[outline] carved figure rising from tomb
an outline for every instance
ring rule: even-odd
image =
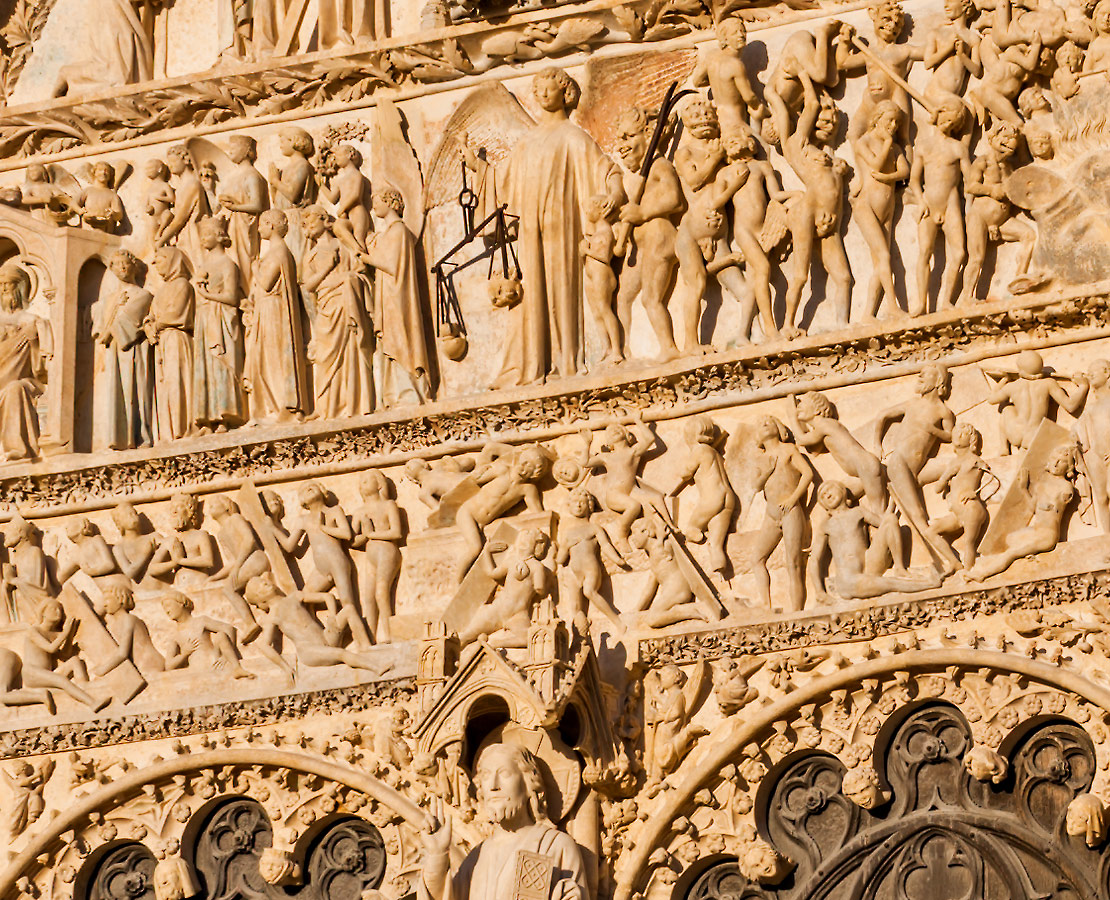
[[[94,666],[93,675],[104,676],[129,660],[144,677],[166,670],[165,660],[152,641],[147,623],[134,613],[135,604],[132,590],[124,584],[114,582],[103,585],[96,610],[116,645],[118,649]]]
[[[150,239],[153,247],[161,247],[165,242],[163,234],[173,220],[176,197],[174,189],[170,183],[170,170],[166,163],[160,159],[152,158],[146,163],[145,174],[148,182],[143,202],[144,210],[150,221]]]
[[[982,447],[982,436],[969,422],[956,425],[952,434],[953,455],[936,474],[936,486],[941,495],[946,497],[950,513],[932,524],[934,529],[940,535],[956,535],[953,545],[965,569],[972,567],[976,561],[979,544],[988,522],[986,502],[1000,488],[1000,481],[980,455]]]
[[[814,599],[820,602],[829,602],[825,587],[824,562],[826,551],[831,557],[830,578],[837,594],[845,600],[868,599],[892,592],[910,593],[939,587],[942,579],[935,569],[928,575],[916,578],[900,574],[886,575],[888,564],[892,559],[896,573],[902,569],[903,552],[900,524],[892,508],[879,513],[865,507],[851,504],[848,489],[839,481],[825,481],[817,491],[818,502],[827,511],[827,517],[815,526],[807,569],[808,579],[814,589]]]
[[[690,579],[679,564],[674,549],[669,542],[666,524],[656,516],[640,518],[633,524],[630,540],[631,548],[642,551],[647,558],[648,574],[636,610],[646,612],[645,621],[650,627],[659,628],[688,621],[704,621],[705,617],[696,602]]]
[[[802,556],[806,518],[807,494],[813,480],[813,467],[799,450],[786,426],[773,416],[762,416],[755,424],[756,486],[764,492],[766,507],[763,521],[752,540],[750,551],[758,603],[771,609],[770,576],[767,561],[781,541],[784,549],[784,572],[787,582],[784,608],[788,611],[801,611],[804,601],[804,573]]]
[[[307,608],[305,604],[330,605],[334,602],[330,595],[303,591],[284,593],[278,589],[270,573],[264,573],[250,580],[246,588],[246,599],[259,611],[256,615],[262,630],[254,646],[281,670],[291,686],[295,679],[295,668],[277,651],[277,641],[283,639],[293,645],[299,664],[311,667],[342,665],[371,672],[376,678],[393,668],[391,663],[384,663],[369,656],[340,646],[341,635],[346,631],[355,633],[361,624],[352,608],[341,608],[325,628]]]
[[[242,382],[244,367],[244,345],[240,315],[241,285],[238,266],[226,251],[230,243],[225,220],[211,217],[201,224],[200,237],[204,252],[196,272],[195,283],[196,295],[193,334],[193,383],[192,390],[193,420],[202,432],[223,431],[242,424],[246,416]]]
[[[59,554],[57,576],[59,584],[63,584],[76,573],[80,572],[95,580],[114,574],[118,571],[115,559],[110,547],[93,522],[84,516],[70,520],[65,527],[65,535],[70,544],[67,552]]]
[[[883,466],[878,457],[866,449],[837,418],[836,408],[825,395],[817,392],[808,392],[795,402],[795,439],[798,445],[811,452],[822,449],[827,450],[849,479],[847,483],[853,495],[861,494],[874,512],[886,509],[887,499]]]
[[[754,91],[742,54],[747,42],[746,24],[738,15],[718,20],[716,31],[718,47],[711,49],[700,58],[691,80],[695,86],[709,86],[723,135],[728,135],[741,130],[750,130],[752,119],[762,119],[763,107]]]
[[[665,304],[673,287],[677,263],[675,252],[676,229],[675,218],[686,208],[681,184],[673,164],[663,154],[654,159],[646,181],[640,177],[650,138],[650,121],[647,113],[638,107],[621,112],[617,122],[618,141],[617,152],[624,169],[622,184],[628,200],[620,209],[620,235],[628,234],[624,248],[619,240],[614,250],[619,254],[623,249],[624,261],[620,274],[617,298],[617,314],[622,329],[621,358],[631,357],[632,305],[638,296],[656,338],[660,357],[664,360],[678,356],[671,318]]]
[[[925,58],[924,47],[899,41],[905,29],[905,14],[898,0],[879,0],[868,8],[874,29],[875,40],[865,43],[850,25],[841,25],[837,43],[836,64],[841,72],[849,73],[861,67],[865,69],[867,85],[855,114],[850,118],[849,139],[854,142],[870,127],[876,106],[884,101],[890,101],[896,104],[902,114],[899,120],[899,143],[905,145],[909,137],[909,121],[911,116],[910,97],[903,84],[907,81],[913,62]]]
[[[949,392],[949,375],[946,367],[936,362],[923,367],[918,376],[916,391],[918,396],[883,412],[876,421],[876,445],[882,449],[890,490],[898,507],[913,529],[944,564],[946,574],[959,568],[959,561],[952,549],[937,533],[929,522],[921,487],[922,473],[940,443],[950,443],[955,422],[955,416],[945,402]]]
[[[151,575],[169,582],[184,590],[202,586],[207,583],[209,574],[215,568],[216,544],[212,535],[200,527],[201,509],[195,497],[186,493],[177,493],[170,498],[170,529],[151,561],[148,570]]]
[[[241,639],[246,643],[257,635],[258,629],[249,606],[241,595],[250,578],[271,570],[271,564],[251,524],[241,512],[235,502],[222,494],[211,498],[206,505],[206,512],[215,522],[222,566],[210,576],[212,582],[225,581],[225,596],[246,629]]]
[[[715,572],[723,573],[728,565],[726,545],[738,504],[738,499],[729,480],[720,449],[722,434],[708,416],[698,416],[690,421],[686,429],[689,462],[679,475],[679,481],[670,492],[671,497],[677,497],[687,485],[692,484],[697,491],[697,500],[689,516],[684,535],[692,544],[706,542],[710,555],[710,565]]]
[[[116,450],[151,445],[153,441],[153,408],[152,353],[143,328],[154,296],[142,286],[144,264],[128,251],[119,249],[111,256],[110,269],[119,283],[119,289],[110,293],[93,307],[92,337],[100,345],[99,368],[102,375],[102,394],[100,410],[104,417],[100,427],[103,444]]]
[[[865,314],[868,319],[877,317],[884,299],[893,313],[900,312],[894,282],[891,254],[891,233],[894,211],[896,186],[907,179],[910,171],[905,149],[898,141],[905,114],[894,100],[882,100],[872,106],[869,126],[852,144],[860,181],[852,196],[853,217],[862,232],[870,252],[872,272],[867,291]]]
[[[405,538],[401,508],[391,495],[391,483],[383,473],[377,470],[367,470],[360,475],[358,482],[363,504],[352,513],[353,547],[363,550],[361,567],[359,573],[359,592],[363,612],[372,640],[378,644],[389,643],[391,639],[391,620],[395,610],[395,592],[402,561],[400,547]]]
[[[306,539],[315,571],[305,579],[305,590],[311,594],[334,590],[334,594],[325,594],[329,611],[337,619],[341,610],[348,611],[346,618],[350,625],[353,641],[359,649],[366,649],[371,643],[365,622],[361,618],[355,592],[354,574],[348,548],[354,536],[349,520],[338,503],[329,504],[327,491],[318,483],[310,482],[302,487],[298,497],[304,514],[299,527],[291,533],[290,540],[298,542],[302,536]]]
[[[613,307],[618,281],[612,267],[616,240],[613,222],[616,211],[608,209],[605,196],[598,194],[588,199],[585,204],[586,226],[580,248],[582,257],[585,304],[600,345],[602,366],[615,364],[624,358],[621,352],[621,328]]]
[[[74,636],[79,624],[76,619],[66,616],[63,606],[58,600],[51,598],[44,601],[26,631],[21,651],[22,663],[22,684],[27,688],[60,691],[95,711],[105,708],[113,700],[110,695],[97,700],[85,690],[89,680],[87,668],[74,643]]]
[[[56,761],[48,758],[38,768],[27,761],[18,761],[10,774],[4,769],[0,768],[0,772],[12,795],[12,804],[7,817],[9,833],[13,839],[19,837],[27,828],[38,820],[45,810],[46,805],[43,793],[56,767]]]
[[[517,449],[500,445],[487,445],[486,452],[501,451],[497,457],[474,472],[480,490],[460,505],[455,519],[466,545],[457,572],[457,580],[461,581],[481,552],[485,542],[482,530],[496,519],[510,512],[522,502],[531,513],[543,510],[542,496],[537,484],[547,473],[550,467],[547,455],[540,445],[534,444]]]
[[[255,166],[257,159],[257,144],[254,138],[244,135],[235,135],[230,139],[228,155],[234,168],[223,180],[222,188],[217,195],[218,204],[228,215],[228,229],[233,255],[239,270],[244,296],[249,294],[251,286],[252,265],[261,255],[261,241],[259,230],[259,217],[269,206],[268,182]]]
[[[1075,483],[1077,446],[1071,443],[1058,445],[1049,456],[1043,470],[1037,472],[1035,478],[1028,468],[1021,467],[1013,486],[1025,499],[1032,512],[1025,520],[1008,522],[1002,552],[981,557],[967,574],[969,580],[979,581],[1005,571],[1017,560],[1053,550],[1062,538],[1065,513],[1076,494]],[[1004,515],[1006,510],[1000,508],[998,515]]]
[[[245,342],[245,387],[249,395],[251,424],[264,424],[299,421],[310,408],[305,367],[305,344],[302,331],[302,302],[297,274],[297,263],[285,239],[289,229],[287,217],[281,210],[271,209],[262,214],[259,225],[260,237],[268,243],[268,249],[255,265],[251,278],[252,290],[244,306]]]
[[[1005,185],[1013,170],[1010,161],[1017,149],[1020,135],[1018,129],[1007,122],[996,122],[986,135],[988,150],[973,162],[964,188],[968,197],[966,223],[968,256],[965,268],[960,302],[969,303],[977,299],[977,291],[989,243],[1002,241],[1020,243],[1019,256],[1017,261],[1015,284],[1026,288],[1034,286],[1025,280],[1036,243],[1036,231],[1030,224],[1022,220],[1008,198]]]
[[[91,183],[83,189],[77,198],[77,205],[82,222],[89,227],[109,233],[117,233],[125,217],[124,205],[119,195],[116,169],[109,163],[101,161],[94,164],[91,169]]]
[[[740,302],[741,340],[750,340],[754,316],[757,309],[764,338],[773,339],[780,336],[772,305],[770,253],[780,244],[787,233],[786,212],[780,201],[789,196],[782,191],[777,172],[767,160],[756,158],[757,142],[752,132],[745,130],[724,133],[722,140],[729,168],[746,168],[747,177],[732,197],[732,224],[730,253],[709,267],[711,271],[716,270],[719,283]],[[742,276],[739,267],[742,262],[744,271]]]
[[[42,547],[40,530],[17,512],[3,532],[3,543],[8,559],[0,568],[0,589],[8,618],[11,622],[34,620],[35,612],[46,599],[54,594],[54,584],[50,571],[50,561]]]
[[[142,582],[147,573],[148,566],[162,541],[162,536],[155,532],[145,533],[139,513],[130,502],[119,503],[112,511],[111,517],[120,537],[111,549],[119,571],[124,574],[131,583],[138,584]]]
[[[523,648],[528,645],[528,634],[534,608],[551,590],[551,571],[543,561],[550,547],[550,538],[537,528],[524,528],[518,534],[513,547],[498,541],[486,543],[479,560],[488,575],[498,586],[492,600],[478,610],[459,636],[465,646],[484,634],[496,646]],[[501,554],[500,560],[494,560],[494,554]]]
[[[963,210],[963,185],[971,179],[971,167],[965,137],[958,137],[966,122],[967,110],[960,98],[950,97],[940,102],[932,115],[933,126],[918,133],[908,189],[909,201],[917,203],[918,227],[918,261],[916,273],[916,292],[910,299],[910,315],[921,315],[929,311],[929,285],[934,247],[938,232],[943,232],[945,244],[943,276],[937,302],[937,309],[948,309],[954,304],[960,267],[966,259],[966,235]]]
[[[379,360],[378,390],[384,407],[422,403],[431,396],[428,348],[425,330],[425,308],[422,269],[417,257],[418,238],[403,221],[404,201],[399,191],[383,187],[373,193],[373,213],[382,223],[381,230],[367,238],[367,249],[361,260],[375,270],[373,323],[376,335]]]
[[[805,190],[794,193],[788,205],[788,215],[793,243],[791,262],[788,272],[783,331],[786,337],[795,337],[802,333],[795,321],[802,294],[809,277],[815,248],[829,279],[829,302],[833,305],[836,324],[844,325],[848,322],[851,276],[840,230],[847,163],[833,155],[830,148],[839,126],[839,112],[828,95],[818,96],[811,82],[807,80],[802,83],[804,102],[796,123],[791,127],[789,111],[784,103],[771,99],[771,114],[781,141],[782,154],[803,184]]]
[[[212,213],[210,201],[196,170],[192,155],[184,145],[176,145],[167,150],[166,163],[177,183],[172,187],[174,199],[173,216],[161,231],[155,243],[159,246],[168,243],[176,243],[192,262],[202,257],[200,228],[201,222]]]
[[[657,782],[676,769],[700,737],[708,733],[705,728],[692,724],[691,720],[702,700],[702,689],[709,678],[708,664],[703,660],[697,665],[693,676],[689,677],[677,665],[667,664],[657,671],[654,685],[649,689],[648,732],[645,748],[645,760],[650,781]]]
[[[559,520],[557,563],[561,568],[561,583],[566,589],[566,609],[588,616],[591,605],[602,611],[619,630],[623,629],[619,613],[602,592],[605,570],[604,560],[623,569],[624,562],[606,532],[591,516],[597,505],[594,496],[582,486],[570,492],[568,521]]]
[[[511,321],[503,368],[496,382],[501,386],[536,383],[548,375],[573,376],[584,368],[584,345],[581,320],[583,304],[579,249],[584,229],[584,201],[598,193],[607,194],[607,207],[617,208],[625,197],[619,171],[591,137],[568,117],[581,95],[579,85],[562,69],[548,68],[533,79],[533,93],[542,113],[539,122],[514,146],[507,158],[490,173],[497,178],[499,202],[507,203],[509,213],[519,217],[519,235],[516,245],[523,281],[523,301],[505,314]],[[468,162],[476,167],[479,163],[468,150]]]
[[[441,800],[434,800],[422,840],[424,860],[420,893],[432,900],[516,896],[520,888],[519,859],[530,859],[550,870],[549,889],[539,900],[587,900],[591,897],[581,848],[566,834],[557,830],[550,822],[543,781],[537,761],[529,750],[514,744],[499,743],[487,746],[478,756],[474,776],[479,811],[493,826],[492,834],[473,848],[456,871],[451,871],[452,826]]]
[[[154,363],[154,425],[155,439],[160,442],[179,439],[186,436],[192,428],[192,399],[194,364],[193,348],[196,299],[185,254],[179,248],[163,246],[156,251],[154,265],[162,283],[154,293],[144,325],[144,332],[153,349]]]
[[[589,471],[604,471],[604,488],[599,498],[606,509],[618,517],[615,526],[615,545],[622,554],[628,546],[628,538],[633,522],[643,514],[643,504],[639,498],[639,474],[644,458],[656,445],[655,435],[641,419],[633,419],[628,425],[616,423],[607,426],[599,451],[588,455],[585,466]]]
[[[52,97],[71,96],[112,86],[133,84],[149,80],[154,76],[154,50],[152,37],[140,8],[149,4],[140,0],[91,0],[82,9],[83,41],[78,45],[85,52],[60,69],[52,90]]]
[[[165,670],[176,670],[189,666],[198,665],[235,678],[254,678],[252,674],[243,668],[236,644],[237,635],[234,627],[206,616],[195,615],[193,601],[182,592],[168,591],[161,596],[161,606],[164,613],[176,626],[165,662]]]
[[[950,97],[962,97],[967,87],[969,75],[979,78],[983,72],[979,48],[981,36],[972,24],[978,13],[974,0],[944,0],[943,8],[946,21],[930,31],[926,43],[924,65],[931,73],[924,95],[926,100],[935,105]]]
[[[8,461],[38,457],[40,432],[36,400],[43,392],[53,351],[52,331],[47,320],[27,310],[31,298],[32,282],[27,272],[13,262],[0,266],[0,448]]]
[[[370,208],[372,200],[370,182],[362,172],[363,158],[359,150],[351,144],[341,144],[332,152],[337,171],[329,178],[318,177],[320,195],[335,207],[334,234],[352,254],[358,255],[365,252],[367,238],[371,230]]]
[[[465,480],[469,472],[474,470],[476,463],[475,459],[468,457],[447,456],[437,460],[434,467],[425,460],[417,458],[409,460],[404,466],[404,478],[417,486],[420,500],[428,507],[434,510],[439,508],[444,497]]]
[[[1069,390],[1060,376],[1046,370],[1041,354],[1033,350],[1025,350],[1018,355],[1016,371],[982,370],[994,387],[986,398],[988,402],[1001,408],[1000,435],[1006,454],[1029,448],[1040,424],[1048,418],[1053,403],[1073,415],[1077,415],[1087,397],[1090,383],[1085,375],[1079,374],[1065,380],[1074,382]]]
[[[1087,374],[1090,389],[1082,415],[1077,425],[1076,434],[1083,456],[1085,473],[1090,483],[1092,496],[1099,522],[1104,531],[1110,532],[1110,360],[1098,359],[1091,364]]]
[[[314,311],[312,336],[307,348],[307,357],[313,366],[315,399],[313,416],[325,419],[366,414],[373,410],[373,384],[366,304],[366,288],[354,267],[352,257],[344,251],[331,229],[332,219],[321,206],[311,206],[301,213],[307,245],[301,268],[305,301]]]

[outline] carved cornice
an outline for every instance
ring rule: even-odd
[[[399,680],[271,697],[101,719],[95,721],[52,725],[0,733],[0,758],[8,759],[47,753],[84,749],[138,741],[181,737],[225,729],[262,726],[312,715],[350,713],[404,701],[416,693],[413,679]]]
[[[845,642],[867,640],[928,627],[942,621],[966,621],[1021,609],[1039,609],[1064,603],[1110,599],[1110,571],[1104,570],[1004,585],[983,589],[971,589],[922,599],[900,600],[771,621],[640,641],[640,659],[645,665],[690,664],[701,658],[711,659],[751,654],[759,654]]]
[[[245,429],[188,441],[188,447],[53,458],[42,463],[14,465],[0,475],[5,498],[29,515],[76,511],[110,505],[124,497],[134,500],[162,498],[186,486],[214,491],[234,488],[249,478],[266,483],[395,463],[415,455],[431,456],[480,448],[493,432],[503,441],[548,439],[575,431],[583,421],[641,411],[646,421],[665,419],[751,403],[800,392],[875,381],[916,372],[923,364],[940,358],[953,367],[1029,347],[1040,348],[1106,337],[1110,323],[1108,284],[1046,296],[984,303],[970,309],[950,310],[903,321],[901,328],[881,322],[769,345],[755,345],[660,366],[613,371],[556,382],[540,388],[490,394],[433,403],[416,410],[377,413],[353,421],[274,428]]]
[[[667,20],[651,28],[654,5],[650,0],[590,0],[505,16],[362,43],[356,47],[269,59],[264,62],[223,65],[206,73],[186,75],[88,93],[79,97],[0,108],[0,171],[23,166],[30,160],[86,156],[92,147],[107,151],[137,144],[161,142],[240,127],[351,110],[373,105],[380,91],[394,101],[473,82],[491,74],[518,74],[521,61],[533,58],[500,49],[501,44],[516,46],[512,32],[520,32],[519,42],[526,45],[525,27],[539,25],[552,29],[553,41],[534,65],[543,66],[558,58],[567,64],[582,61],[608,43],[624,43],[615,54],[642,53],[642,47],[693,47],[695,34],[711,25],[706,9],[654,11]],[[827,0],[821,9],[802,15],[782,5],[754,13],[753,29],[864,6],[857,0]],[[40,31],[53,0],[38,0],[36,26]],[[558,36],[562,25],[569,25],[562,39]]]

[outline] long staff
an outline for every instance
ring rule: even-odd
[[[936,114],[936,107],[927,100],[922,93],[912,86],[885,60],[880,56],[864,41],[855,33],[850,38],[852,45],[870,60],[906,92],[909,96],[915,100],[932,116]]]

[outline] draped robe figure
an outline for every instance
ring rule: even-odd
[[[568,119],[568,110],[577,101],[578,87],[561,69],[548,69],[536,76],[533,89],[546,115],[515,146],[506,160],[489,171],[496,180],[496,202],[508,204],[508,212],[519,218],[519,236],[516,244],[523,284],[523,301],[506,313],[514,323],[507,329],[506,354],[497,386],[522,385],[541,381],[550,373],[570,377],[584,370],[583,299],[579,245],[585,233],[585,204],[593,195],[604,194],[614,206],[624,196],[619,170],[589,134]],[[482,190],[489,199],[489,185]]]
[[[7,460],[27,459],[38,455],[39,420],[35,404],[42,391],[46,375],[45,363],[52,353],[51,334],[48,321],[27,311],[26,306],[29,301],[30,279],[17,265],[9,264],[0,269],[0,448]]]
[[[304,289],[315,294],[315,315],[308,355],[313,365],[316,417],[325,419],[366,414],[373,410],[373,389],[366,304],[367,285],[354,269],[350,256],[327,228],[328,215],[317,206],[304,211],[304,226],[310,242],[302,264]]]
[[[100,362],[102,416],[101,437],[103,445],[117,450],[152,444],[152,414],[151,347],[142,328],[152,302],[152,294],[136,283],[136,271],[141,264],[126,251],[117,251],[112,258],[111,269],[121,283],[119,291],[99,301],[93,309],[93,338],[101,345]]]
[[[248,304],[248,320],[246,377],[250,400],[250,417],[253,422],[290,421],[309,410],[305,373],[305,351],[301,323],[302,307],[296,262],[284,239],[288,227],[285,214],[278,210],[268,210],[261,218],[260,237],[271,242],[270,248],[259,262],[252,278],[252,291]]]
[[[416,247],[417,240],[401,218],[404,208],[400,194],[390,188],[374,193],[374,214],[385,221],[383,229],[369,236],[364,261],[375,269],[374,300],[374,326],[379,336],[379,371],[378,385],[383,407],[405,402],[423,403],[430,393],[428,353],[421,300],[422,294]]]
[[[150,34],[138,11],[142,3],[137,4],[131,0],[84,0],[81,23],[85,31],[84,44],[88,49],[88,56],[62,68],[54,92],[54,96],[146,81],[153,77],[153,45]]]
[[[194,422],[202,428],[224,429],[241,424],[245,418],[242,382],[244,364],[240,304],[241,294],[239,268],[224,250],[228,241],[225,225],[220,220],[206,220],[200,235],[206,251],[196,275],[197,293],[194,320],[192,405]]]
[[[191,424],[191,402],[193,367],[193,330],[195,306],[195,294],[191,283],[184,254],[176,248],[165,247],[159,250],[155,263],[164,284],[155,292],[150,308],[146,330],[154,346],[154,388],[155,436],[158,441],[174,440],[186,436]]]

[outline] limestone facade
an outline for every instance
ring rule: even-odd
[[[596,900],[1110,898],[1110,126],[1110,0],[375,0],[10,0],[0,11],[0,647],[0,900],[379,900]]]

